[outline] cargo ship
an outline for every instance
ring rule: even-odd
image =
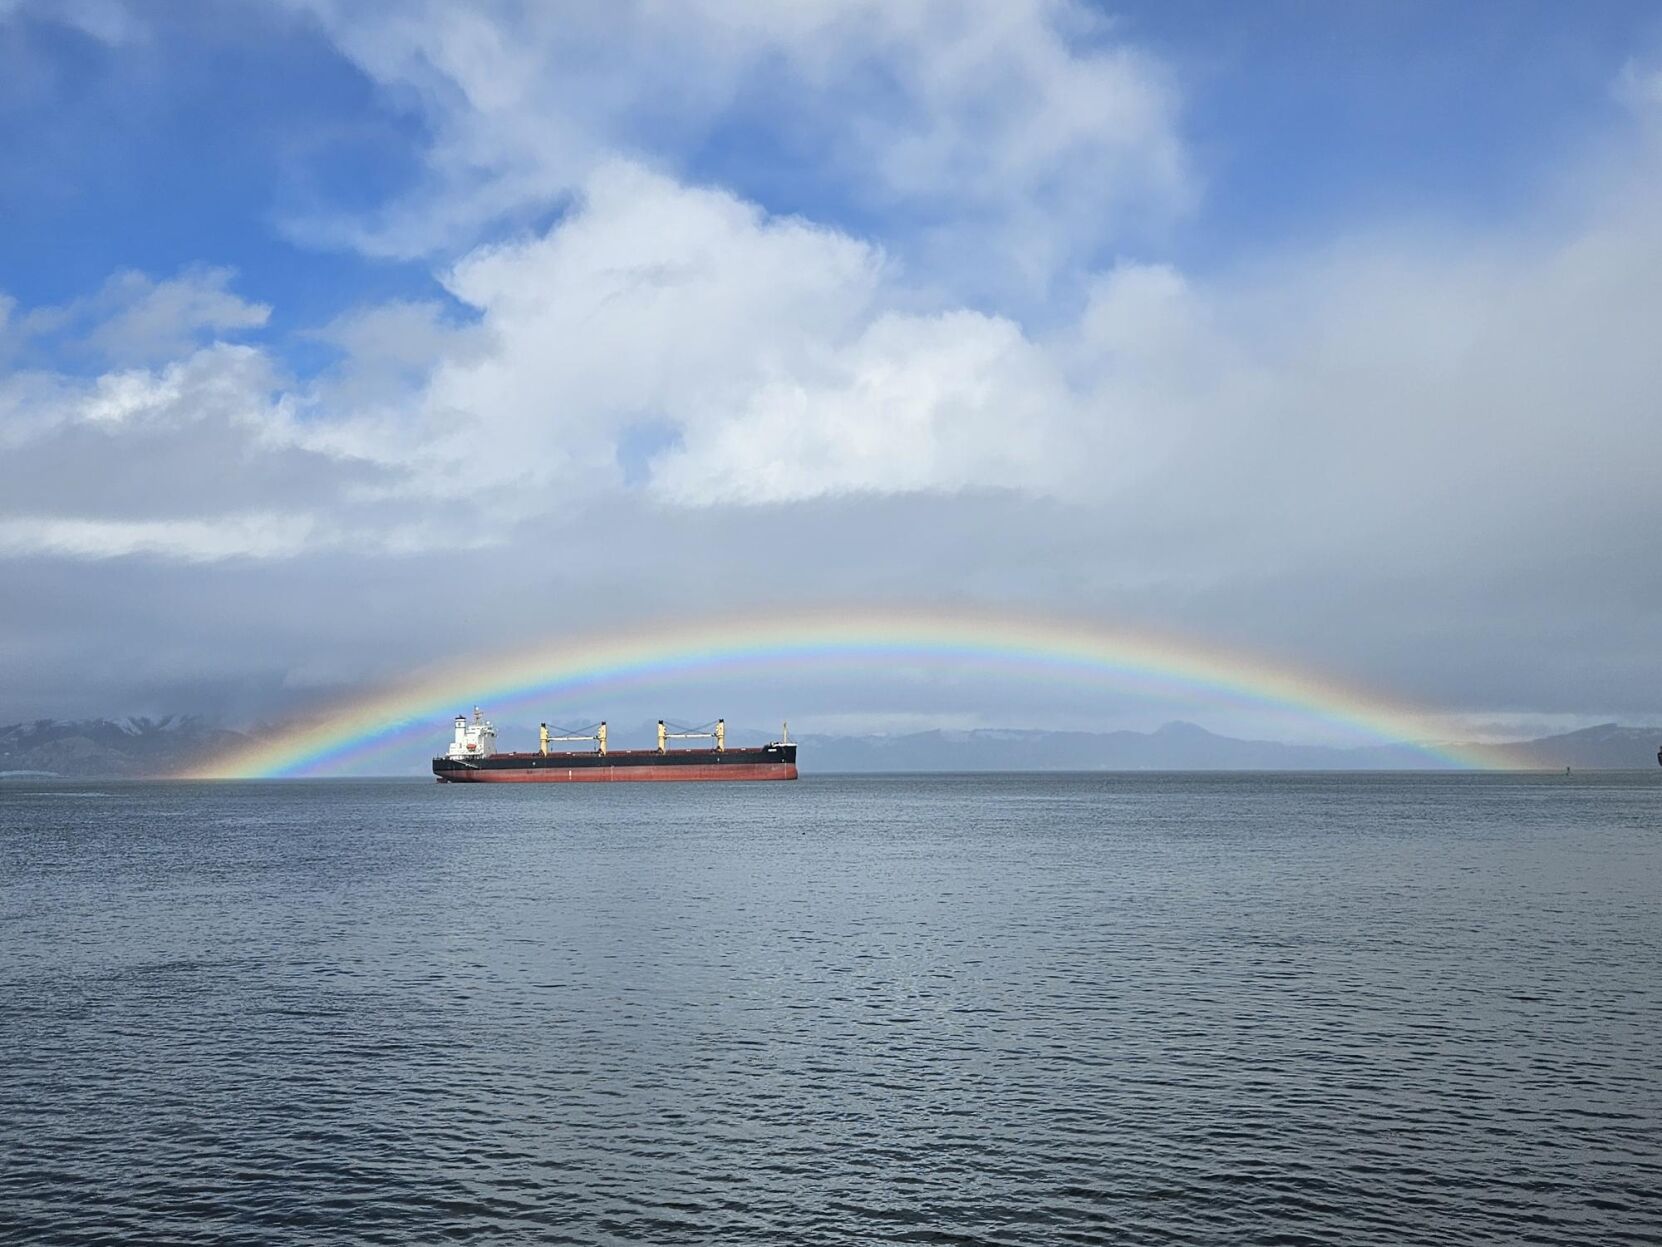
[[[540,726],[537,752],[496,752],[496,730],[476,706],[471,721],[464,715],[456,716],[454,738],[444,755],[433,759],[432,769],[437,780],[444,783],[515,782],[607,782],[796,780],[796,745],[789,741],[787,724],[780,740],[758,747],[728,748],[724,720],[718,720],[711,731],[670,731],[662,719],[658,724],[656,750],[609,750],[605,721],[593,733],[552,735],[547,723]],[[709,739],[710,747],[670,747],[671,740]],[[589,748],[578,750],[550,750],[551,743],[588,742]]]

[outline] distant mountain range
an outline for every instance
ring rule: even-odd
[[[1171,722],[1152,732],[1121,731],[1106,733],[1010,730],[932,731],[891,737],[804,737],[801,764],[804,771],[1158,770],[1364,770],[1429,769],[1439,764],[1420,750],[1402,744],[1343,748],[1230,738],[1186,722]],[[1606,724],[1570,733],[1498,746],[1512,766],[1522,769],[1627,769],[1656,767],[1662,728],[1636,728]]]
[[[1230,738],[1189,723],[1172,722],[1152,732],[1119,731],[1103,733],[1020,730],[933,731],[890,736],[805,736],[799,760],[803,773],[876,772],[1196,770],[1359,770],[1426,769],[1437,764],[1420,750],[1398,745],[1341,748]],[[43,720],[0,727],[0,777],[39,775],[94,778],[159,776],[191,771],[251,738],[195,717],[68,721]],[[1625,727],[1614,723],[1501,746],[1512,765],[1527,769],[1648,769],[1656,767],[1662,728]],[[386,764],[388,770],[417,775],[426,774],[426,758],[449,737],[439,732],[433,746]],[[764,733],[733,731],[735,744],[767,739]]]
[[[146,718],[71,721],[41,720],[0,727],[0,777],[35,774],[71,777],[153,777],[179,773],[228,751],[248,737],[192,717],[170,716],[158,719]]]

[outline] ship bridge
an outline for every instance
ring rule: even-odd
[[[465,715],[457,715],[454,724],[454,737],[445,755],[449,760],[466,762],[491,756],[496,752],[495,745],[496,732],[493,724],[483,718],[481,710],[476,705],[471,723]]]

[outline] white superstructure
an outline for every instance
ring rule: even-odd
[[[459,715],[455,720],[455,736],[446,753],[448,759],[465,761],[491,756],[495,751],[495,729],[492,723],[483,719],[480,709],[475,706],[471,724],[465,716]]]

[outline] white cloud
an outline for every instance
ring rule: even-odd
[[[260,425],[272,417],[272,398],[280,383],[268,357],[256,348],[218,343],[158,370],[136,369],[101,374],[66,412],[72,418],[99,425],[195,423],[214,418]]]
[[[703,412],[732,408],[762,379],[822,368],[836,343],[859,331],[880,291],[882,253],[850,238],[794,219],[768,219],[753,206],[721,192],[686,188],[632,166],[611,164],[598,171],[587,186],[581,208],[542,238],[476,252],[458,265],[447,280],[454,294],[480,310],[481,352],[442,364],[427,391],[422,425],[428,440],[411,448],[433,466],[439,489],[557,488],[569,496],[618,483],[617,437],[642,419],[687,423]]]
[[[724,192],[688,187],[630,165],[614,163],[596,171],[574,212],[541,238],[481,250],[456,265],[449,288],[481,314],[469,351],[436,367],[415,424],[379,426],[363,445],[395,446],[423,490],[443,496],[491,497],[494,514],[516,518],[558,496],[568,502],[620,485],[620,441],[645,421],[675,434],[650,467],[649,486],[659,498],[683,504],[779,502],[845,492],[935,492],[979,487],[1076,494],[1103,430],[1126,413],[1086,413],[1053,357],[1010,320],[961,309],[910,311],[917,298],[871,245],[793,218],[775,218]],[[1093,491],[1120,476],[1118,469],[1090,478]],[[1119,459],[1128,462],[1135,438],[1125,437]]]
[[[197,444],[268,490],[303,491],[335,521],[305,538],[318,547],[350,516],[370,547],[502,542],[525,520],[617,498],[628,487],[673,507],[776,505],[835,496],[1003,491],[1080,506],[1095,516],[1216,535],[1182,554],[1191,566],[1221,576],[1244,544],[1262,546],[1269,561],[1338,558],[1359,541],[1409,561],[1457,513],[1466,546],[1541,528],[1525,497],[1643,517],[1650,494],[1639,465],[1662,453],[1646,404],[1662,383],[1644,328],[1662,315],[1662,231],[1632,206],[1655,192],[1641,177],[1560,237],[1524,234],[1474,247],[1461,237],[1365,237],[1225,279],[1195,281],[1169,266],[1124,262],[1090,279],[1078,319],[1046,334],[924,294],[877,245],[616,160],[596,168],[570,213],[543,234],[470,252],[444,278],[478,320],[456,324],[430,304],[394,304],[345,315],[321,332],[347,355],[340,369],[305,385],[283,376],[259,348],[216,342],[163,367],[113,370],[89,382],[39,372],[0,380],[7,442],[25,445],[60,427],[130,438],[134,453],[159,454],[167,430],[208,430],[164,443],[180,466]],[[163,321],[234,330],[264,311],[170,294]],[[218,276],[198,282],[121,281],[136,308],[166,288],[225,293]],[[659,434],[627,486],[623,450],[642,426]],[[213,492],[183,481],[180,499]]]
[[[307,548],[316,522],[308,516],[257,513],[203,519],[138,521],[33,516],[0,518],[0,553],[13,556],[50,555],[82,559],[103,559],[135,555],[149,555],[191,562],[213,562],[236,557],[264,559],[291,557]]]
[[[738,130],[751,144],[813,154],[822,191],[888,217],[895,238],[919,235],[919,257],[940,256],[935,277],[995,286],[1009,279],[1041,283],[1080,248],[1091,249],[1140,218],[1185,210],[1194,197],[1194,179],[1178,128],[1178,93],[1158,59],[1116,38],[1114,30],[1078,0],[804,0],[788,5],[752,5],[723,0],[628,0],[595,8],[517,3],[433,3],[395,8],[306,0],[304,6],[390,96],[418,108],[433,128],[426,187],[373,216],[294,222],[301,235],[399,257],[465,249],[484,225],[556,206],[588,183],[596,167],[621,158],[697,177],[683,159],[719,131]],[[955,264],[967,247],[980,249],[975,271]]]
[[[73,387],[66,379],[48,372],[30,371],[0,374],[0,449],[28,443],[63,421],[74,398]]]
[[[39,371],[0,379],[0,424],[6,452],[0,459],[0,551],[13,556],[57,556],[84,560],[143,555],[189,563],[237,557],[276,559],[344,541],[340,520],[352,504],[354,484],[367,469],[306,448],[307,425],[295,415],[301,399],[263,351],[242,345],[215,342],[163,367],[121,369],[87,379]],[[398,517],[379,519],[353,538],[380,549],[397,544]]]
[[[283,422],[290,401],[280,393],[283,379],[266,353],[254,347],[216,342],[160,367],[113,370],[88,379],[41,369],[0,375],[0,444],[25,445],[57,429],[80,425],[110,430],[120,427],[152,429],[212,421],[240,424],[259,430],[270,430]]]
[[[235,274],[229,268],[191,268],[172,278],[158,281],[131,269],[112,275],[96,293],[60,306],[39,308],[12,320],[15,335],[22,340],[52,339],[117,365],[166,361],[178,358],[199,343],[222,335],[264,327],[271,308],[242,299],[227,288]]]
[[[476,356],[487,344],[478,327],[458,322],[434,301],[396,301],[353,309],[337,317],[311,336],[341,352],[339,364],[319,377],[310,388],[309,405],[319,417],[308,434],[320,444],[338,444],[344,452],[355,442],[354,429],[381,430],[398,437],[436,369],[446,364],[456,366]],[[373,454],[373,440],[366,443]]]
[[[1079,314],[1048,318],[1045,330],[963,303],[878,243],[608,155],[597,144],[559,173],[571,209],[545,231],[464,253],[442,278],[478,319],[457,321],[429,303],[361,308],[319,331],[346,359],[316,382],[286,378],[262,349],[218,341],[263,324],[268,309],[233,292],[221,269],[157,280],[122,274],[89,299],[45,312],[6,308],[11,333],[76,335],[116,358],[176,350],[170,361],[112,368],[92,381],[41,371],[0,378],[0,431],[14,464],[1,502],[11,548],[117,553],[145,550],[187,560],[234,548],[276,559],[324,549],[415,550],[512,544],[528,521],[653,504],[661,514],[768,505],[772,524],[791,525],[791,507],[849,497],[998,493],[1062,505],[1094,562],[1068,564],[1102,587],[1229,584],[1243,566],[1308,575],[1343,567],[1363,549],[1378,570],[1527,563],[1566,541],[1596,548],[1657,519],[1649,466],[1662,452],[1649,404],[1662,379],[1647,329],[1662,317],[1662,249],[1655,178],[1646,170],[1588,190],[1581,220],[1501,236],[1361,235],[1209,279],[1130,260],[1081,278]],[[431,90],[466,77],[469,106],[484,117],[541,90],[537,39],[522,49],[498,25],[460,11],[471,33],[441,47],[425,27],[379,50],[389,82],[442,52]],[[791,47],[810,86],[844,66],[847,10],[788,9],[736,22],[722,56],[751,57],[758,41]],[[1088,73],[1053,26],[1060,8],[1018,8],[1002,39],[1051,76]],[[957,134],[979,43],[915,68],[906,90],[942,101],[936,121]],[[911,24],[897,39],[915,55],[938,13],[902,6],[878,21]],[[1038,153],[1027,173],[999,129],[1029,123],[1000,118],[988,159],[1014,160],[1016,184],[1061,152]],[[29,486],[53,463],[74,465],[59,508]],[[607,26],[553,31],[554,19],[520,13],[549,39],[601,39]],[[657,436],[629,481],[619,458],[642,426]],[[887,195],[924,195],[896,170],[880,179]],[[916,162],[954,146],[923,131]],[[974,170],[949,175],[974,196]]]
[[[170,280],[155,283],[135,273],[121,274],[105,287],[104,297],[113,305],[111,313],[89,336],[90,344],[112,360],[165,358],[179,355],[202,334],[217,335],[263,327],[269,318],[270,307],[244,300],[226,289],[233,273],[224,268],[197,270]]]
[[[762,379],[736,407],[703,411],[687,422],[680,447],[666,455],[652,478],[662,496],[684,504],[787,502],[837,493],[939,492],[978,487],[1046,494],[1059,487],[1077,459],[1068,449],[1079,424],[1073,397],[1061,386],[1052,366],[1012,322],[964,310],[937,316],[882,315],[831,357],[817,376]]]

